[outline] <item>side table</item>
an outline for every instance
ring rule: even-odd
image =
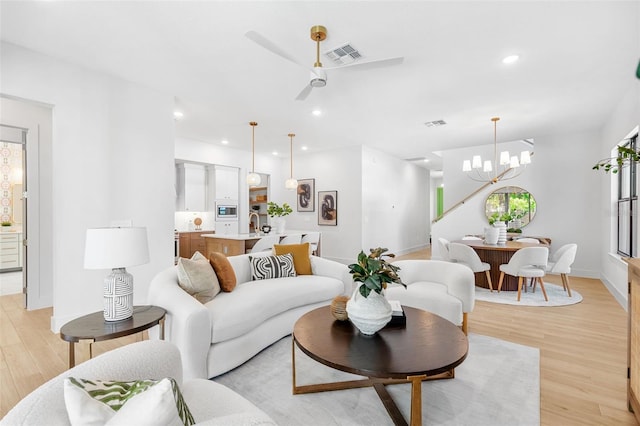
[[[146,305],[144,306],[134,306],[133,316],[128,319],[120,321],[110,322],[105,321],[102,311],[89,314],[75,319],[65,324],[60,331],[60,337],[69,343],[69,368],[75,367],[75,343],[84,340],[89,340],[89,357],[92,358],[92,346],[93,342],[108,340],[130,335],[149,329],[156,325],[160,325],[160,338],[164,341],[164,324],[166,312],[163,308]]]

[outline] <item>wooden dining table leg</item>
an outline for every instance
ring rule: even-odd
[[[415,376],[410,376],[406,378],[411,382],[411,401],[410,424],[412,426],[422,426],[422,395],[421,391],[422,385],[422,381],[428,376],[424,375],[419,375]]]

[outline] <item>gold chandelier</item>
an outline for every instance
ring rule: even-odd
[[[481,182],[486,182],[495,183],[501,180],[508,180],[520,175],[524,167],[531,163],[531,153],[528,151],[522,151],[519,158],[516,156],[510,156],[509,151],[502,151],[498,160],[497,137],[497,122],[501,119],[497,117],[490,118],[494,125],[494,160],[482,160],[481,155],[474,155],[471,160],[463,160],[463,170],[470,179]]]

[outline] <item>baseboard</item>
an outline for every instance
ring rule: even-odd
[[[628,311],[628,302],[626,294],[621,294],[619,290],[608,280],[602,275],[599,279],[603,282],[605,286],[608,290],[613,296],[616,301],[622,306],[625,311]]]

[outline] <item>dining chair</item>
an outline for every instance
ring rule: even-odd
[[[281,239],[279,243],[277,243],[281,245],[290,244],[299,244],[301,243],[302,235],[300,234],[290,234],[292,235],[287,235]]]
[[[279,236],[275,235],[270,236],[265,236],[259,239],[250,250],[250,253],[255,253],[263,251],[267,251],[272,249],[274,244],[278,244]]]
[[[554,253],[551,256],[546,268],[546,273],[555,274],[560,274],[564,290],[567,292],[569,297],[572,297],[571,292],[568,275],[571,271],[571,266],[575,259],[577,248],[577,244],[573,243],[569,243],[562,246]]]
[[[518,286],[517,301],[520,301],[523,281],[524,278],[535,278],[541,287],[545,300],[548,301],[547,295],[542,278],[545,276],[549,252],[547,247],[525,247],[515,252],[507,264],[503,264],[499,266],[501,272],[498,285],[498,292],[500,292],[505,274],[518,277]]]
[[[490,291],[493,292],[493,287],[490,272],[491,267],[489,263],[483,262],[473,248],[465,244],[455,243],[449,243],[449,253],[451,260],[469,267],[474,273],[481,272],[485,272]]]
[[[523,238],[519,238],[515,241],[517,242],[526,243],[540,244],[540,240],[536,238],[524,237]]]
[[[447,239],[440,237],[439,236],[438,241],[438,245],[440,253],[441,259],[447,261],[451,261],[449,253],[449,247],[450,243]]]
[[[311,254],[316,255],[317,255],[317,251],[319,242],[320,234],[319,232],[309,232],[302,236],[301,240],[301,244],[302,243],[308,242],[310,246],[310,250]]]

